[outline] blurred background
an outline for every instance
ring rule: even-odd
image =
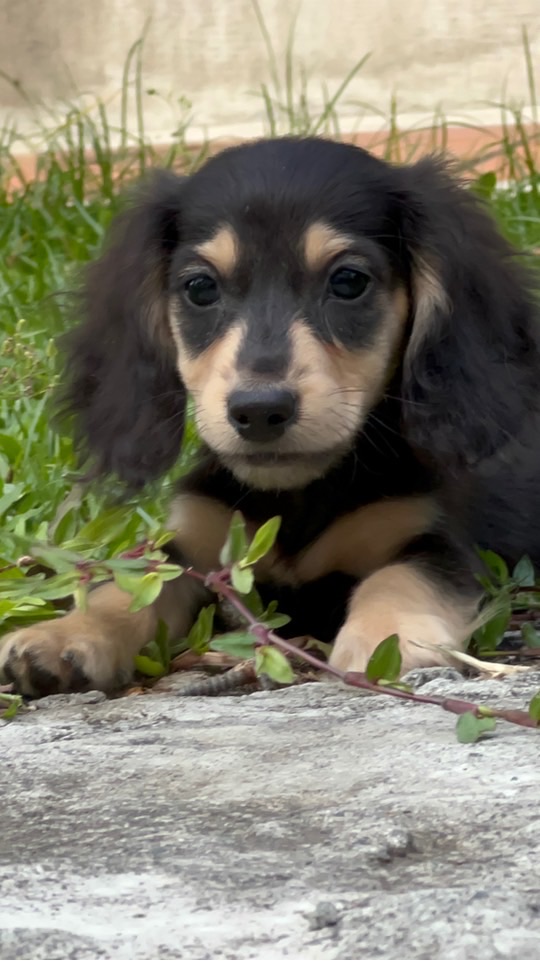
[[[131,113],[144,107],[146,137],[167,143],[189,117],[188,139],[251,137],[269,129],[268,105],[274,102],[274,123],[284,129],[285,120],[276,104],[296,97],[296,112],[304,95],[313,114],[322,109],[347,80],[335,110],[342,133],[378,131],[397,112],[402,127],[419,127],[442,113],[446,121],[483,125],[501,122],[499,103],[511,100],[530,108],[534,97],[523,43],[526,30],[532,64],[538,61],[540,50],[540,0],[379,0],[339,0],[339,4],[323,0],[128,0],[92,0],[91,4],[66,0],[0,0],[0,67],[5,81],[0,83],[0,119],[15,118],[20,129],[28,130],[31,116],[30,101],[57,111],[77,94],[97,97],[119,116],[126,61],[131,46],[143,38],[142,104],[129,104]]]

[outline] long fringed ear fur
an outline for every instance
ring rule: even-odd
[[[540,318],[531,276],[509,244],[504,240],[480,201],[454,179],[440,161],[428,159],[401,171],[406,184],[401,198],[402,216],[401,229],[409,254],[414,320],[405,356],[402,387],[404,432],[411,443],[441,470],[470,467],[503,447],[519,430],[531,410],[538,409],[540,360]]]
[[[88,268],[82,293],[82,323],[67,338],[66,388],[61,402],[63,407],[74,415],[76,440],[85,453],[93,458],[95,474],[115,474],[132,487],[140,487],[147,481],[164,473],[179,456],[184,424],[185,392],[177,372],[167,319],[167,281],[171,254],[178,242],[182,180],[173,174],[157,173],[138,189],[133,205],[113,222],[108,245],[100,258]]]

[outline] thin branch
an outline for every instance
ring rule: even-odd
[[[497,709],[476,704],[467,700],[425,695],[369,681],[364,673],[342,671],[299,648],[279,636],[259,622],[238,596],[228,582],[228,571],[225,570],[205,576],[191,568],[186,568],[185,574],[202,582],[229,601],[246,621],[253,636],[255,646],[272,645],[284,653],[303,660],[320,671],[333,675],[348,686],[359,688],[375,694],[384,694],[400,699],[438,706],[444,710],[457,715],[471,713],[478,718],[489,716],[500,719],[519,726],[537,728],[539,724],[525,711],[514,709]]]

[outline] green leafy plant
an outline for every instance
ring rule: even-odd
[[[506,633],[511,629],[520,631],[524,647],[530,648],[540,648],[540,635],[533,623],[540,617],[540,588],[531,559],[524,555],[511,572],[503,559],[493,551],[478,551],[486,571],[484,575],[478,575],[478,580],[486,594],[488,612],[493,612],[483,625],[474,632],[472,642],[481,657],[495,654]]]
[[[132,595],[131,610],[139,610],[154,602],[165,582],[184,576],[198,580],[233,607],[246,627],[220,635],[214,635],[215,605],[203,609],[188,636],[177,644],[171,644],[164,625],[160,624],[153,642],[135,659],[135,666],[149,677],[161,677],[169,668],[171,659],[177,652],[191,650],[199,654],[211,649],[254,662],[255,674],[263,674],[280,684],[291,684],[295,678],[290,659],[302,661],[341,680],[344,684],[371,692],[438,706],[459,716],[457,735],[460,740],[468,743],[493,730],[498,719],[526,727],[540,726],[540,692],[531,701],[528,711],[496,709],[464,700],[418,694],[398,680],[401,667],[398,635],[393,635],[383,640],[370,658],[365,673],[344,672],[276,634],[273,628],[288,623],[288,617],[277,612],[274,603],[265,610],[253,585],[255,564],[273,549],[281,520],[273,517],[257,530],[252,540],[248,542],[244,520],[238,512],[233,515],[227,538],[221,553],[222,569],[206,574],[170,563],[162,548],[173,535],[161,529],[147,515],[143,515],[151,536],[138,545],[116,554],[111,552],[111,545],[120,543],[122,548],[133,517],[124,506],[110,516],[109,543],[102,547],[102,558],[93,556],[87,539],[89,533],[95,533],[95,528],[87,524],[64,548],[48,544],[35,544],[32,554],[3,570],[3,580],[9,594],[45,602],[71,596],[79,607],[85,607],[87,586],[113,578],[121,589]],[[498,560],[487,558],[500,581],[507,584],[507,573]],[[13,701],[4,708],[3,718],[15,716],[21,703]],[[530,575],[523,563],[517,572],[522,580]],[[237,571],[248,571],[251,576],[238,582]],[[46,565],[46,571],[32,572],[37,564]]]

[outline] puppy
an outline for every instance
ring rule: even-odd
[[[282,524],[274,554],[258,568],[259,590],[292,616],[291,634],[308,633],[333,642],[332,663],[345,670],[363,671],[375,647],[389,634],[399,634],[404,668],[445,663],[441,647],[463,647],[479,603],[477,545],[494,549],[513,563],[524,553],[540,561],[539,326],[532,279],[475,197],[454,180],[442,162],[431,158],[407,167],[392,166],[352,146],[317,139],[286,139],[258,142],[224,151],[187,179],[159,172],[140,188],[134,205],[114,224],[110,244],[86,276],[83,316],[69,346],[67,398],[76,421],[77,437],[101,474],[114,474],[137,488],[167,472],[180,455],[187,392],[192,396],[202,447],[197,467],[182,481],[169,518],[176,532],[171,556],[204,572],[216,568],[233,510],[240,510],[252,526],[281,514]],[[11,634],[0,653],[4,675],[28,695],[93,688],[110,691],[130,677],[134,655],[153,637],[161,617],[173,638],[186,634],[209,594],[199,583],[185,578],[168,583],[152,607],[129,614],[130,597],[111,583],[92,591],[88,609]]]

